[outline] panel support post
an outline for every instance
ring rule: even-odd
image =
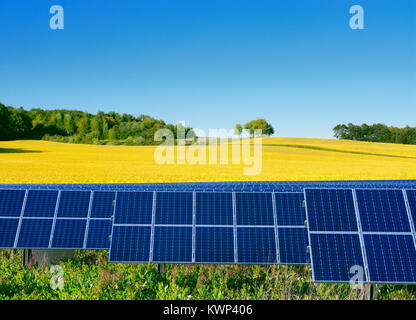
[[[29,249],[24,249],[22,258],[23,266],[29,267],[33,266],[37,264],[40,266],[49,267],[55,263],[59,263],[62,258],[66,258],[70,259],[75,257],[75,250],[61,249],[37,249],[33,250]]]
[[[164,274],[165,276],[166,270],[166,265],[164,264],[158,264],[158,270],[159,274],[163,276]]]
[[[30,261],[32,256],[32,250],[28,249],[24,249],[22,253],[22,265],[26,267],[29,266]]]
[[[363,287],[361,293],[361,299],[364,300],[376,300],[377,298],[377,290],[376,285],[372,284],[363,284]]]

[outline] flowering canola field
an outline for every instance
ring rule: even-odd
[[[231,164],[231,153],[228,164],[157,164],[154,159],[155,146],[108,146],[60,143],[28,140],[12,141],[0,141],[0,183],[124,183],[221,181],[266,180],[362,180],[385,179],[416,179],[416,145],[406,145],[349,141],[326,139],[290,138],[263,138],[262,159],[262,171],[256,175],[243,175],[243,169],[247,164]]]

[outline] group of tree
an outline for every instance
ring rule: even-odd
[[[274,129],[270,123],[269,123],[264,119],[260,118],[260,119],[250,121],[245,124],[244,127],[240,124],[236,124],[235,129],[235,133],[239,135],[243,134],[243,129],[247,131],[252,136],[256,135],[255,134],[255,130],[261,130],[261,135],[265,135],[269,136],[273,134],[274,134]]]
[[[168,124],[163,121],[145,115],[141,115],[137,117],[129,114],[121,114],[114,112],[105,113],[101,111],[94,115],[90,113],[74,110],[59,109],[55,110],[32,109],[28,111],[22,108],[14,108],[10,106],[6,106],[0,103],[0,140],[25,139],[42,139],[62,142],[83,143],[108,144],[126,144],[133,145],[156,144],[161,142],[154,142],[155,132],[160,129],[168,129],[172,131],[176,140],[177,135],[178,125]],[[185,128],[187,134],[192,128]]]
[[[407,126],[402,128],[380,124],[367,125],[369,124],[355,125],[349,122],[347,125],[343,124],[339,124],[333,128],[334,136],[339,139],[376,142],[396,143],[405,144],[416,144],[416,127],[411,127]]]

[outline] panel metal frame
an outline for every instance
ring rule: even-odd
[[[55,229],[57,216],[60,200],[61,194],[61,190],[58,191],[58,192],[56,204],[53,220],[52,228],[50,238],[49,244],[48,248],[52,248],[52,243]]]
[[[23,217],[26,205],[28,194],[29,191],[27,190],[25,190],[25,194],[24,199],[23,201],[20,215],[19,220],[18,226],[15,237],[13,248],[15,248],[17,247],[18,239],[20,235],[20,233],[22,222]]]
[[[280,247],[278,235],[277,220],[277,216],[275,198],[275,194],[276,193],[272,192],[272,197],[273,215],[274,223],[275,239],[276,257],[276,264],[279,265],[280,263]]]
[[[194,190],[193,194],[193,198],[192,215],[192,263],[195,263],[196,247],[196,193]]]
[[[407,212],[410,225],[413,236],[414,245],[416,250],[416,232],[415,227],[413,223],[412,213],[409,202],[407,192],[408,190],[403,189],[402,192],[403,192],[403,196],[405,201],[406,207]],[[415,214],[416,216],[416,213]]]
[[[87,240],[89,231],[89,227],[91,212],[93,200],[94,195],[94,191],[92,190],[90,194],[89,209],[88,207],[87,219],[86,228],[84,236],[83,248],[86,249]]]
[[[356,189],[352,189],[352,193],[353,197],[355,211],[357,224],[358,231],[359,233],[360,243],[362,254],[364,266],[364,271],[367,281],[362,283],[367,283],[370,281],[368,264],[367,259],[367,254],[363,235],[361,222],[360,215],[357,198],[356,193]]]

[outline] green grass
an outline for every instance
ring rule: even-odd
[[[21,259],[22,252],[18,250],[0,250],[0,299],[267,299],[349,299],[347,300],[360,299],[361,290],[352,290],[348,284],[317,284],[312,282],[309,266],[264,266],[184,265],[167,265],[166,275],[160,276],[155,265],[119,264],[111,264],[107,262],[107,251],[77,251],[75,259],[61,260],[60,265],[63,269],[64,287],[60,290],[53,290],[49,284],[53,276],[48,268],[37,266],[29,268],[22,266]],[[384,285],[378,287],[378,299],[416,299],[416,286],[402,286]]]

